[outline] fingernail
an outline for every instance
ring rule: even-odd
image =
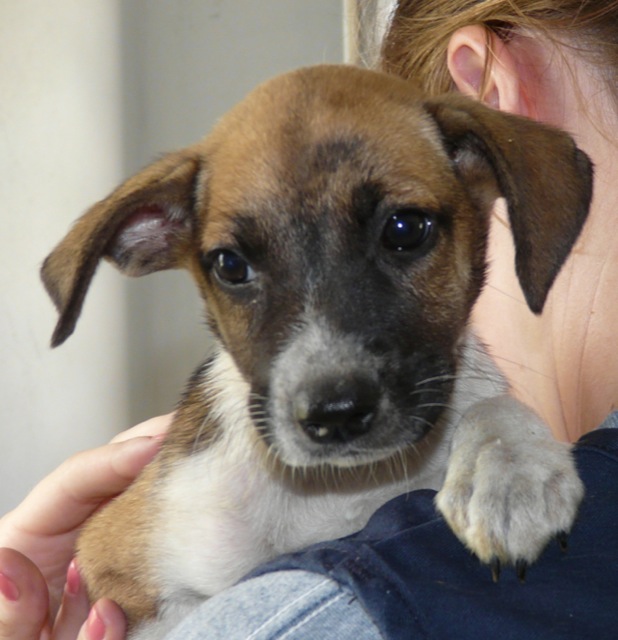
[[[75,559],[73,559],[70,564],[67,571],[66,582],[65,588],[68,595],[72,596],[76,596],[79,592],[81,584],[81,579],[77,564]]]
[[[96,609],[96,604],[91,610],[86,625],[86,636],[88,640],[104,640],[106,632],[106,628]]]
[[[13,581],[4,574],[0,572],[0,592],[5,599],[12,602],[16,602],[19,598],[20,594],[19,590]]]

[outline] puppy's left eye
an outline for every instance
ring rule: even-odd
[[[229,250],[220,250],[215,253],[212,265],[212,269],[219,280],[225,284],[234,285],[239,285],[248,283],[255,279],[256,275],[255,272],[246,260],[239,255]]]
[[[419,248],[424,244],[433,236],[435,229],[435,221],[430,215],[422,211],[413,209],[404,209],[398,211],[389,218],[384,227],[381,240],[384,248],[394,251],[410,251]]]

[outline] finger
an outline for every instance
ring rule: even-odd
[[[152,418],[118,434],[111,440],[112,443],[124,441],[133,438],[141,436],[161,436],[166,433],[174,415],[175,414],[172,413]]]
[[[104,501],[126,489],[145,465],[155,456],[160,447],[160,440],[152,437],[138,437],[122,442],[114,443],[92,450],[81,452],[71,457],[34,488],[18,509],[6,516],[12,526],[21,532],[39,536],[55,536],[74,530]]]
[[[53,628],[53,640],[75,640],[83,623],[87,618],[90,606],[88,597],[84,582],[81,577],[75,560],[73,560],[69,566],[60,609]]]
[[[103,500],[109,499],[127,488],[141,470],[157,454],[163,435],[169,426],[173,414],[151,419],[118,435],[110,444],[74,455],[38,484],[16,510],[4,517],[11,520],[12,526],[35,535],[58,535],[81,525]]]
[[[48,617],[48,596],[47,587],[44,579],[37,567],[27,558],[18,552],[11,549],[0,549],[0,640],[38,640],[41,636],[46,625]]]
[[[126,636],[126,620],[121,610],[112,600],[102,599],[96,603],[91,610],[87,620],[80,630],[77,640],[124,640]]]

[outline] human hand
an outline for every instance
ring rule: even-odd
[[[66,584],[59,613],[53,622],[50,614],[48,586],[43,575],[36,565],[24,555],[12,549],[0,549],[0,593],[0,640],[125,640],[126,622],[123,612],[116,604],[108,600],[100,600],[90,609],[87,593],[74,564],[68,570]]]
[[[172,420],[169,415],[147,421],[118,435],[110,444],[72,456],[36,486],[19,506],[0,520],[0,564],[0,640],[35,640],[51,638],[55,640],[124,639],[125,627],[124,616],[118,607],[108,600],[98,601],[88,616],[88,600],[76,566],[71,561],[78,532],[84,521],[105,502],[127,488],[141,470],[154,456],[159,448],[161,438]]]

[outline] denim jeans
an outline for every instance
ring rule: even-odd
[[[294,570],[270,573],[246,581],[215,596],[206,602],[179,626],[168,639],[173,640],[278,640],[297,638],[318,640],[381,640],[381,635],[351,591],[329,578],[319,574],[305,571]]]

